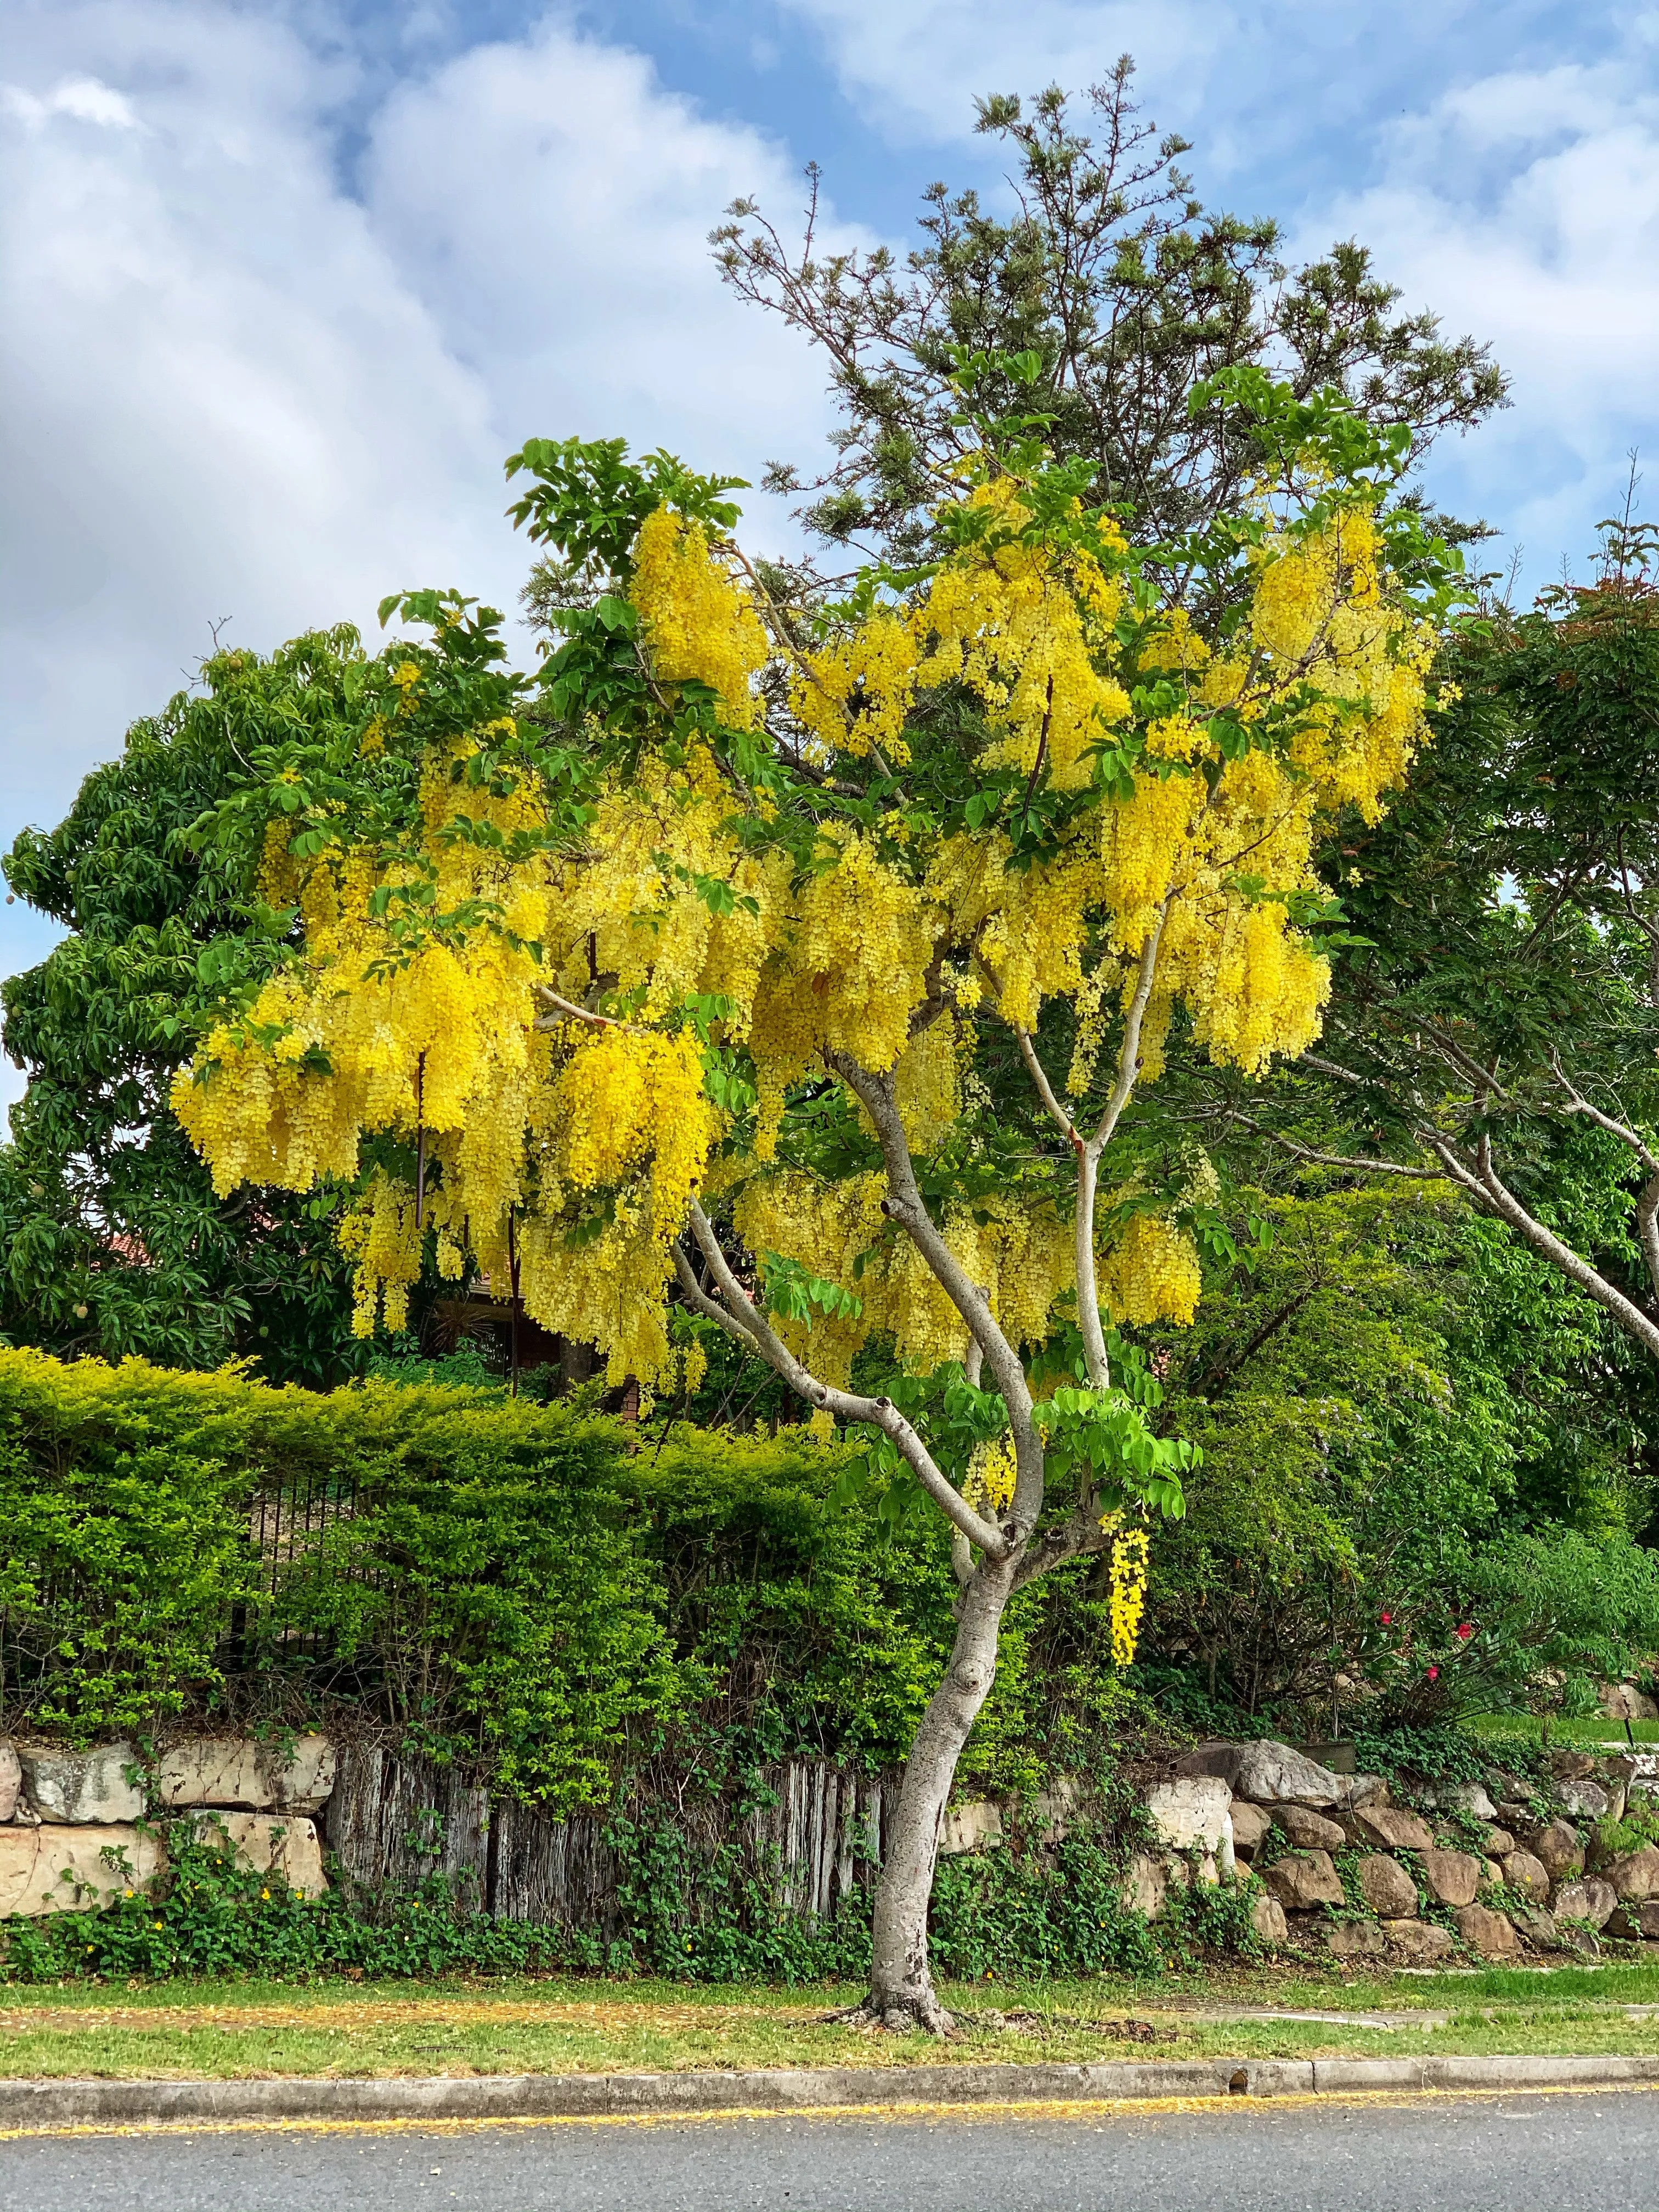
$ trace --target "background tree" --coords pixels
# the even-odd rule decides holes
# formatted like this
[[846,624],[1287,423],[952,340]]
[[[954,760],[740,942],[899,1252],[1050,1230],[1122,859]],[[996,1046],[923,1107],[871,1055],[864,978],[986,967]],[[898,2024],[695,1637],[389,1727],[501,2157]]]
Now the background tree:
[[63,1353],[140,1354],[161,1364],[212,1368],[235,1354],[253,1354],[277,1380],[332,1381],[349,1349],[348,1273],[333,1238],[331,1205],[269,1189],[214,1198],[209,1177],[167,1103],[173,1077],[194,1048],[203,1013],[235,978],[259,981],[277,964],[296,917],[258,901],[218,851],[198,849],[189,833],[204,811],[258,790],[271,741],[339,715],[364,658],[354,632],[344,629],[296,641],[266,661],[245,653],[218,652],[203,665],[202,687],[132,726],[121,757],[88,775],[65,820],[52,832],[24,831],[4,860],[12,890],[70,931],[46,960],[4,985],[4,1048],[29,1079],[0,1156],[0,1334]]
[[1601,575],[1592,586],[1553,590],[1521,617],[1498,604],[1449,649],[1436,739],[1385,824],[1345,823],[1329,857],[1356,927],[1340,959],[1334,1009],[1322,1044],[1261,1114],[1235,1097],[1217,1109],[1237,1128],[1266,1133],[1293,1158],[1346,1158],[1351,1172],[1441,1177],[1592,1298],[1650,1358],[1659,1357],[1659,596],[1647,577],[1656,541],[1626,519],[1608,524]]
[[[1356,1186],[1327,1170],[1297,1169],[1284,1155],[1265,1161],[1279,1188],[1229,1194],[1240,1258],[1206,1265],[1206,1289],[1190,1330],[1157,1330],[1146,1349],[1165,1382],[1159,1423],[1202,1448],[1203,1473],[1189,1485],[1189,1514],[1154,1547],[1143,1674],[1163,1710],[1209,1735],[1253,1728],[1298,1735],[1370,1732],[1524,1704],[1541,1666],[1567,1668],[1585,1711],[1595,1703],[1584,1654],[1620,1642],[1615,1605],[1597,1615],[1598,1597],[1644,1588],[1646,1620],[1659,1625],[1659,1561],[1635,1543],[1652,1510],[1640,1449],[1652,1412],[1641,1352],[1548,1265],[1437,1182],[1381,1178]],[[1560,1595],[1583,1584],[1565,1613]]]
[[[867,570],[844,599],[780,603],[731,538],[730,487],[613,445],[534,444],[508,464],[533,479],[514,512],[566,566],[611,588],[562,612],[566,641],[532,684],[505,668],[493,614],[447,593],[386,602],[432,627],[432,644],[375,665],[360,690],[358,725],[307,734],[273,766],[270,810],[222,809],[216,832],[276,906],[298,905],[305,947],[265,984],[235,995],[173,1090],[175,1109],[212,1164],[216,1189],[363,1179],[342,1237],[357,1261],[358,1326],[398,1325],[429,1240],[442,1269],[501,1271],[545,1327],[599,1340],[611,1371],[659,1383],[684,1371],[669,1296],[776,1370],[821,1417],[866,1429],[878,1480],[932,1502],[950,1522],[959,1595],[956,1645],[912,1748],[876,1909],[871,2018],[944,2027],[927,1965],[927,1914],[939,1825],[959,1755],[992,1682],[1002,1613],[1022,1584],[1089,1552],[1111,1553],[1117,1656],[1132,1656],[1151,1510],[1178,1510],[1186,1445],[1153,1433],[1133,1371],[1113,1373],[1108,1322],[1189,1317],[1199,1287],[1198,1236],[1221,1236],[1206,1162],[1189,1146],[1156,1178],[1143,1149],[1119,1173],[1109,1149],[1178,1011],[1210,1055],[1252,1073],[1316,1034],[1327,968],[1306,927],[1329,909],[1310,865],[1316,821],[1346,801],[1374,816],[1421,734],[1422,674],[1452,580],[1412,514],[1388,507],[1406,441],[1378,440],[1334,394],[1304,404],[1257,374],[1233,380],[1259,446],[1255,507],[1188,548],[1239,619],[1205,641],[1087,492],[1091,465],[1053,461],[1027,416],[980,416],[978,453],[934,526],[942,552],[921,574]],[[1046,1119],[1040,1144],[1007,1121],[976,1068],[991,1040],[1007,1041]],[[1064,1077],[1043,1061],[1044,1005],[1066,1009],[1073,1049]],[[393,741],[419,775],[389,781],[378,766]],[[854,1382],[860,1354],[884,1362],[884,1388]],[[1036,357],[997,374],[1036,383]]]
[[[952,382],[964,355],[981,362],[988,404],[1042,408],[1055,453],[1090,460],[1091,499],[1128,502],[1141,543],[1177,538],[1237,510],[1257,462],[1249,428],[1218,397],[1191,404],[1225,369],[1261,366],[1302,399],[1335,388],[1377,429],[1406,428],[1419,458],[1441,431],[1469,427],[1504,401],[1504,382],[1487,349],[1469,337],[1449,343],[1431,313],[1398,314],[1400,291],[1376,276],[1368,248],[1349,240],[1297,269],[1282,259],[1278,225],[1205,210],[1177,163],[1189,143],[1158,133],[1132,99],[1133,64],[1127,56],[1089,95],[1093,132],[1078,128],[1067,94],[1053,86],[1029,103],[1005,94],[979,103],[978,130],[1002,140],[1014,155],[1017,212],[1006,222],[986,211],[975,193],[934,185],[926,196],[920,245],[901,261],[889,249],[822,255],[817,234],[817,170],[800,241],[788,241],[751,200],[736,202],[714,239],[723,274],[740,295],[782,316],[827,353],[840,414],[831,469],[805,484],[793,467],[774,466],[772,488],[810,492],[805,519],[830,543],[879,543],[906,561],[927,548],[932,508],[973,442]],[[1030,353],[1040,365],[1031,386],[1018,387],[1002,363]]]

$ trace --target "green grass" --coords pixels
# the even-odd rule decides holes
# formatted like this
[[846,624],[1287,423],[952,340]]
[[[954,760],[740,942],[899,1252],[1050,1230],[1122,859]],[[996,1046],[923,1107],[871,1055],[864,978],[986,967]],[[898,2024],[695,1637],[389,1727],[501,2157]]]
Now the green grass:
[[1632,1739],[1637,1745],[1659,1745],[1659,1722],[1637,1720],[1630,1723],[1630,1738],[1626,1737],[1626,1723],[1603,1716],[1550,1722],[1547,1737],[1540,1735],[1540,1723],[1535,1717],[1518,1714],[1493,1714],[1469,1717],[1462,1725],[1482,1738],[1518,1741],[1536,1746],[1541,1742],[1602,1746],[1611,1748],[1625,1748]]
[[[0,2074],[10,2076],[179,2077],[687,2069],[822,2063],[905,2066],[920,2062],[1159,2057],[1395,2055],[1409,2051],[1659,2054],[1659,2017],[1630,2018],[1629,2004],[1659,2004],[1659,1966],[1534,1972],[1500,1969],[1438,1976],[1344,1975],[1335,1970],[1226,1972],[1139,1982],[1121,1978],[954,1986],[945,1993],[964,2028],[956,2041],[861,2034],[825,2016],[859,1996],[851,1987],[744,1990],[568,1979],[307,1985],[238,1980],[0,1990]],[[1231,2005],[1448,2016],[1389,2027],[1293,2021],[1202,2019],[1200,2008]],[[1130,2020],[1152,2031],[1127,2034]]]

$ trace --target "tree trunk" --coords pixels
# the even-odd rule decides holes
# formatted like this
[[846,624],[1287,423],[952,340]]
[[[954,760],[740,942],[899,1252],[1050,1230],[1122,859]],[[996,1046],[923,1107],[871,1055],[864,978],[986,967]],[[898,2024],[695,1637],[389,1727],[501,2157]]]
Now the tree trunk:
[[927,1921],[941,1819],[963,1748],[994,1679],[1000,1620],[1012,1587],[1015,1561],[982,1562],[963,1592],[957,1632],[948,1670],[922,1717],[906,1767],[887,1858],[875,1898],[872,1990],[855,2016],[894,2031],[919,2028],[946,2034],[953,2025],[933,1990],[928,1961]]

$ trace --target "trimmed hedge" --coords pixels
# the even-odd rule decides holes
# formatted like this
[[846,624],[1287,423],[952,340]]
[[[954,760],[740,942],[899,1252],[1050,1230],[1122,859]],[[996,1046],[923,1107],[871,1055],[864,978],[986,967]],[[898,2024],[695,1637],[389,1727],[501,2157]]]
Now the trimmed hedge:
[[[465,1764],[501,1790],[566,1809],[607,1803],[620,1773],[666,1759],[709,1787],[791,1752],[836,1754],[877,1765],[902,1760],[950,1646],[951,1583],[943,1530],[924,1524],[884,1536],[871,1517],[828,1505],[846,1453],[793,1430],[775,1439],[675,1428],[664,1434],[475,1389],[361,1382],[326,1395],[264,1385],[234,1370],[204,1374],[0,1350],[0,1724],[68,1736],[149,1735],[199,1716],[284,1727],[320,1722],[392,1729],[403,1746]],[[1127,1694],[1108,1660],[1103,1601],[1081,1569],[1022,1592],[1010,1608],[997,1683],[963,1768],[988,1786],[1033,1787],[1056,1765],[1081,1764]],[[298,1534],[259,1543],[283,1502],[299,1515]]]

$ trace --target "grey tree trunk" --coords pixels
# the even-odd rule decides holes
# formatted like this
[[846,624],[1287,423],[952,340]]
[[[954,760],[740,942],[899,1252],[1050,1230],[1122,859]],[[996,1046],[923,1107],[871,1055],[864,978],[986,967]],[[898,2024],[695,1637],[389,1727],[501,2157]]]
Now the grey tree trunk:
[[861,2018],[891,2030],[921,2027],[935,2033],[947,2033],[952,2024],[933,1988],[928,1956],[927,1923],[939,1825],[959,1758],[994,1680],[1000,1620],[1012,1583],[1015,1561],[982,1562],[963,1592],[957,1631],[949,1667],[921,1723],[907,1763],[887,1858],[875,1899],[871,1993],[858,2012]]

